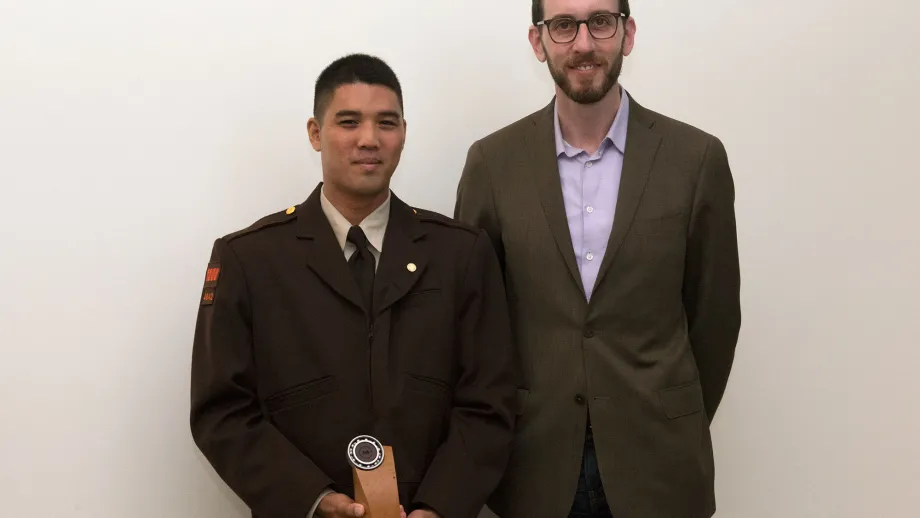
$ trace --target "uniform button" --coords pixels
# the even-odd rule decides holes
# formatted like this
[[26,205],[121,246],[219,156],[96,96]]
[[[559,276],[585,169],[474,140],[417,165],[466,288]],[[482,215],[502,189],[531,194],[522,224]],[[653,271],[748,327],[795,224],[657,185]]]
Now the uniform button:
[[580,405],[583,405],[585,402],[585,398],[583,395],[579,394],[578,393],[575,397],[575,401]]
[[584,337],[588,338],[592,338],[594,335],[595,334],[593,330],[589,329],[586,329],[583,333]]

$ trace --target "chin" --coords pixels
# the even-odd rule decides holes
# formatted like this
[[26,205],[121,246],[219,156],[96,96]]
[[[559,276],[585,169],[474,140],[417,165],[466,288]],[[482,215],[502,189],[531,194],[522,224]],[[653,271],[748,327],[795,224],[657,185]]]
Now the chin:
[[358,181],[351,185],[350,190],[356,195],[363,197],[372,197],[380,194],[386,191],[388,187],[387,182],[382,179],[375,178],[373,179],[365,179],[370,181]]

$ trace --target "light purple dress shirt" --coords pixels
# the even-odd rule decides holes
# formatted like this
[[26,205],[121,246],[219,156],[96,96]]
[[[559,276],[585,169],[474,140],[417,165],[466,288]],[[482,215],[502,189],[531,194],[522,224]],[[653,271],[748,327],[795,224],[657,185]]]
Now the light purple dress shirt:
[[601,263],[605,254],[614,221],[627,138],[627,126],[629,111],[629,100],[625,90],[621,90],[622,96],[621,103],[614,121],[597,152],[593,155],[570,145],[563,139],[558,116],[558,109],[554,108],[556,150],[563,197],[572,242],[586,298],[590,300]]

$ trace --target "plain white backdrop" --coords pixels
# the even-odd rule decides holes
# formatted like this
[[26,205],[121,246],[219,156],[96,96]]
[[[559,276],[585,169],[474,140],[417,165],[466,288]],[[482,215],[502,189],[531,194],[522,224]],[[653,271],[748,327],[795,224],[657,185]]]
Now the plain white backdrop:
[[[409,203],[450,214],[467,147],[476,139],[547,104],[553,83],[528,46],[529,0],[352,0],[348,1],[160,0],[0,0],[0,463],[0,517],[197,518],[244,517],[246,510],[197,453],[188,430],[189,361],[197,303],[213,239],[305,199],[320,177],[319,163],[305,132],[315,77],[332,59],[357,50],[388,59],[403,81],[409,127],[407,147],[392,188]],[[724,140],[735,176],[743,279],[743,322],[735,369],[714,426],[719,518],[915,517],[920,491],[920,201],[920,99],[920,10],[916,2],[839,0],[632,0],[639,29],[635,53],[628,58],[622,82],[641,104],[714,133]]]

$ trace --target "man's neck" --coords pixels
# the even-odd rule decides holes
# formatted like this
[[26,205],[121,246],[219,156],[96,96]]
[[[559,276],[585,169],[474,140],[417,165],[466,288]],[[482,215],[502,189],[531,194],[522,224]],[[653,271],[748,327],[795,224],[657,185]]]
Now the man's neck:
[[572,146],[584,150],[592,155],[596,152],[607,135],[616,117],[621,101],[621,88],[616,84],[601,101],[593,104],[580,104],[573,101],[557,86],[556,91],[556,101],[561,133],[566,142]]
[[387,189],[373,196],[367,197],[359,197],[349,194],[344,193],[327,183],[323,187],[323,193],[332,205],[353,225],[358,225],[385,202],[390,191]]

